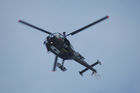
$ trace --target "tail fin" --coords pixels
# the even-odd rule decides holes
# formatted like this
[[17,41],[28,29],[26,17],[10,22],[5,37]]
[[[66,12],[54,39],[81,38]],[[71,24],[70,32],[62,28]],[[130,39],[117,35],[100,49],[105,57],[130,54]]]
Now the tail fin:
[[96,76],[94,77],[98,80],[102,78],[101,77],[100,74],[96,73],[94,73],[92,74]]

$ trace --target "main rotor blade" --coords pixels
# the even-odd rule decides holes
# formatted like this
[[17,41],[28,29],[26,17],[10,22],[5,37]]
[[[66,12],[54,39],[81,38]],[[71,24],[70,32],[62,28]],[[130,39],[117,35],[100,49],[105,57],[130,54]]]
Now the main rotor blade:
[[42,29],[33,25],[26,22],[22,20],[17,21],[19,22],[26,25],[36,29],[48,34],[52,34],[52,33]]
[[53,67],[53,71],[56,71],[56,67],[58,56],[56,56],[55,59]]
[[108,16],[106,16],[92,23],[81,28],[75,31],[68,34],[67,36],[77,34],[77,33],[90,27],[106,19],[110,17]]

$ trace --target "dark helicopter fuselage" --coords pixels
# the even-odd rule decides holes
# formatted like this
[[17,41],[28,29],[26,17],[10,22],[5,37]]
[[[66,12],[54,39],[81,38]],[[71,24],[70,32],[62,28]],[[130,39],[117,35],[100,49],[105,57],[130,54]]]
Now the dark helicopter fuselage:
[[50,51],[61,58],[65,60],[68,60],[73,58],[73,55],[74,51],[68,39],[64,38],[65,37],[61,34],[59,33],[55,33],[51,35],[50,35],[47,37],[45,42],[43,43],[45,44],[48,51]]

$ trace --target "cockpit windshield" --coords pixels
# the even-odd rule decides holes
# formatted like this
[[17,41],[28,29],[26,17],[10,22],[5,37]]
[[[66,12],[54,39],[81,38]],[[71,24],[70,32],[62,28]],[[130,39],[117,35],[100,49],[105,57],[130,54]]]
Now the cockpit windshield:
[[[68,39],[64,37],[65,36],[59,33],[54,33],[50,35],[46,38],[47,40],[47,42],[57,38],[57,40],[61,40],[63,41],[65,45],[71,47],[73,50],[73,48]],[[57,41],[57,42],[58,42],[59,41]]]
[[54,33],[48,36],[50,36],[50,37],[63,38],[64,38],[62,34],[58,33]]

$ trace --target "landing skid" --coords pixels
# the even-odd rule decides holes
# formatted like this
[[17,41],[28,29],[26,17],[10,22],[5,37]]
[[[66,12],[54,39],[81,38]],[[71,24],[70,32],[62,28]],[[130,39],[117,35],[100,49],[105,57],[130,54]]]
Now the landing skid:
[[58,63],[57,64],[56,63],[57,67],[61,69],[61,71],[66,71],[67,70],[66,67],[65,68],[62,64]]

